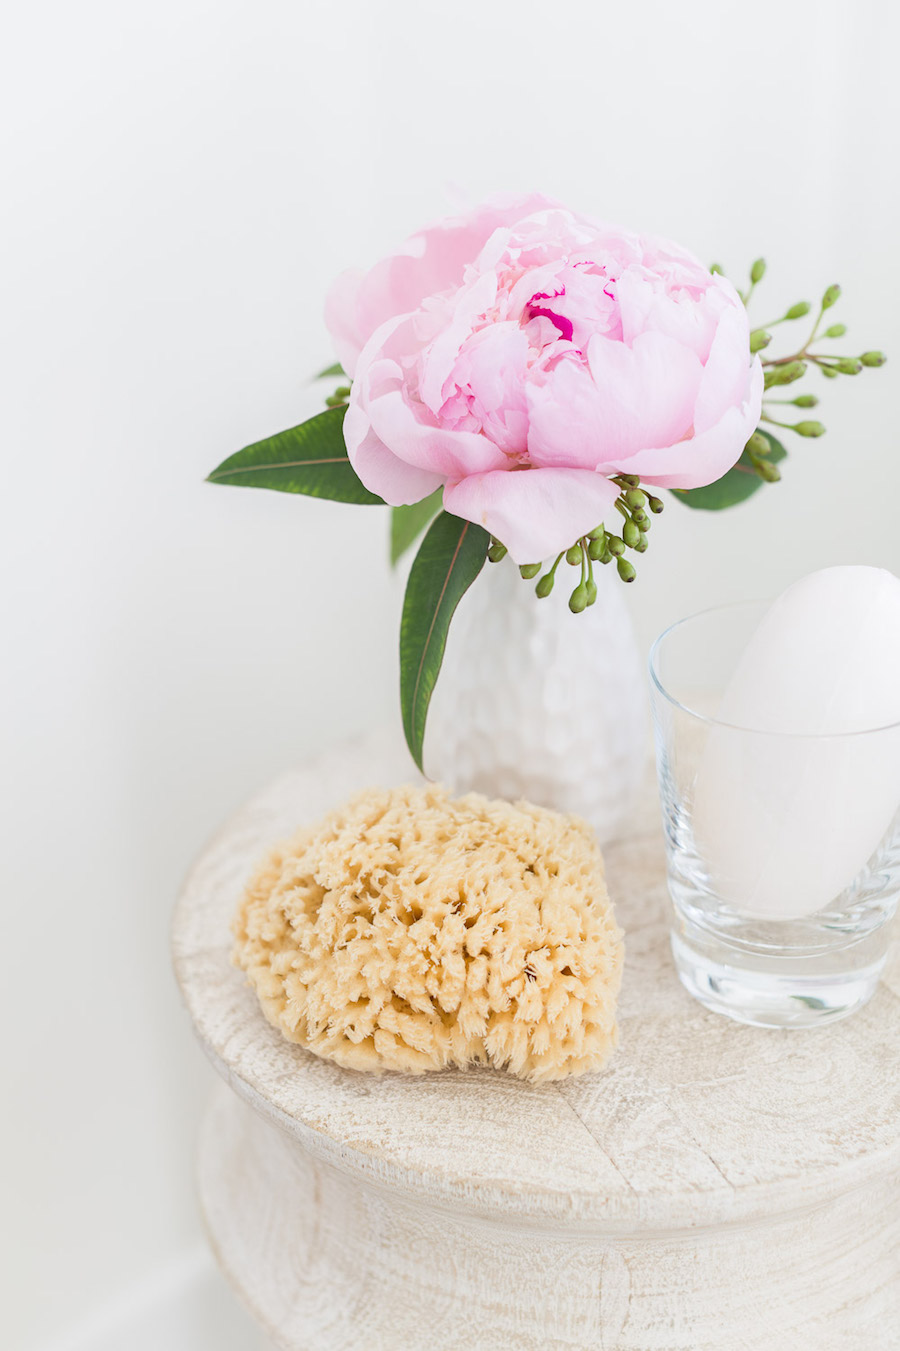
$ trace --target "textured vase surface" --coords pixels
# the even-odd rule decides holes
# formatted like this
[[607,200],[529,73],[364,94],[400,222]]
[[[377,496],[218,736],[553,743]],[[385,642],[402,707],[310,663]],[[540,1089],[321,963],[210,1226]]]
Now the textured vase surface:
[[555,593],[541,601],[508,558],[497,564],[488,564],[464,598],[451,625],[444,662],[432,702],[425,747],[425,770],[456,792],[475,791],[511,799],[523,797],[538,804],[581,815],[592,824],[603,842],[621,832],[633,808],[643,775],[648,716],[643,667],[621,582],[605,568],[597,568],[598,597],[594,606],[577,616],[567,609],[570,574],[558,575]]

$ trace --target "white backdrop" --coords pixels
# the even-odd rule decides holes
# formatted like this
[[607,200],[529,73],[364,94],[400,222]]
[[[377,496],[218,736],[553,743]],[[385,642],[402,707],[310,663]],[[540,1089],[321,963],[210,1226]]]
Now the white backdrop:
[[167,921],[179,876],[216,822],[265,778],[328,741],[395,715],[395,649],[401,585],[388,575],[382,512],[204,485],[204,475],[229,452],[316,409],[306,377],[332,357],[320,315],[329,279],[347,263],[366,263],[459,199],[534,187],[625,225],[670,235],[736,275],[761,251],[771,260],[759,320],[840,280],[851,344],[889,348],[897,365],[822,387],[827,438],[795,444],[783,483],[724,516],[694,514],[672,503],[628,595],[645,642],[667,620],[727,597],[771,593],[808,570],[842,560],[900,569],[898,411],[897,8],[891,3],[781,0],[539,4],[524,0],[347,0],[342,4],[207,0],[66,4],[51,1],[8,14],[0,83],[5,158],[3,348],[3,831],[4,1167],[4,1345],[33,1348],[198,1240],[191,1170],[192,1135],[208,1080],[168,974]]

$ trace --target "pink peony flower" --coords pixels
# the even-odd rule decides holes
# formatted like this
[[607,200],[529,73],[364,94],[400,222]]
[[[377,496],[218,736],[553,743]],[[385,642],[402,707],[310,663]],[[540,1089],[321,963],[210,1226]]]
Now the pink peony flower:
[[674,244],[593,222],[537,195],[483,206],[421,232],[367,273],[344,273],[327,299],[326,321],[353,387],[344,427],[349,456],[362,482],[392,505],[415,502],[442,485],[445,510],[489,529],[518,563],[537,562],[566,548],[601,521],[620,492],[609,476],[626,472],[662,488],[692,488],[718,480],[737,461],[760,416],[763,379],[760,359],[750,357],[747,313],[733,285]]

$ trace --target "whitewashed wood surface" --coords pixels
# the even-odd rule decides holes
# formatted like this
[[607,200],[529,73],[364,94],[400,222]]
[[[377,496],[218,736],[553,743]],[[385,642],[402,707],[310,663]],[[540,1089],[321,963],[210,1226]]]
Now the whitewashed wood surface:
[[898,1344],[897,1251],[900,1244],[900,1186],[874,1182],[818,1207],[774,1219],[669,1233],[640,1228],[629,1235],[590,1234],[517,1217],[482,1221],[322,1162],[223,1087],[207,1114],[200,1149],[200,1192],[211,1240],[222,1269],[277,1347],[290,1351],[896,1351]]
[[[342,1070],[285,1041],[265,1021],[243,976],[230,965],[229,919],[254,861],[267,845],[362,787],[410,778],[404,749],[376,737],[281,778],[236,815],[206,850],[189,876],[175,916],[174,949],[177,974],[200,1039],[225,1079],[255,1110],[249,1121],[234,1102],[219,1106],[202,1155],[204,1205],[226,1269],[284,1347],[454,1351],[557,1347],[681,1351],[802,1351],[888,1351],[900,1347],[900,969],[896,949],[872,1004],[847,1021],[817,1031],[766,1031],[744,1027],[704,1011],[679,986],[668,952],[668,910],[658,809],[650,793],[629,838],[606,851],[610,889],[628,938],[619,1051],[605,1072],[556,1085],[535,1087],[490,1070],[373,1078]],[[494,1295],[475,1320],[482,1332],[392,1342],[372,1310],[367,1341],[329,1315],[312,1339],[296,1261],[294,1298],[269,1283],[269,1304],[254,1295],[275,1246],[297,1242],[303,1222],[330,1236],[334,1260],[321,1266],[337,1292],[349,1244],[360,1267],[376,1259],[386,1281],[416,1288],[396,1227],[400,1214],[426,1228],[438,1213],[451,1267],[464,1283],[465,1254],[480,1251]],[[516,1308],[536,1281],[543,1290],[559,1286],[550,1303],[572,1328],[555,1339],[545,1313],[527,1336],[516,1321],[490,1323],[487,1309]],[[246,1247],[259,1215],[268,1216],[269,1242]],[[534,1269],[542,1251],[563,1243],[552,1273]],[[559,1275],[569,1259],[581,1273],[573,1285]],[[428,1241],[418,1233],[419,1260],[424,1261]],[[584,1280],[594,1293],[587,1318]]]

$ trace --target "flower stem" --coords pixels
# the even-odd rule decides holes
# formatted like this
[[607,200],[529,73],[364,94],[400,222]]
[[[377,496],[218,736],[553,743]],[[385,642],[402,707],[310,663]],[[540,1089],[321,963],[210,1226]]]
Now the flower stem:
[[778,420],[770,416],[765,413],[761,413],[760,417],[760,421],[783,428],[791,430],[793,429],[792,425]]

